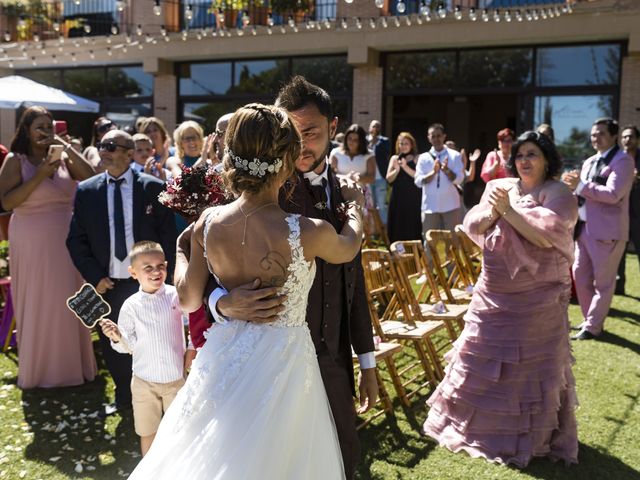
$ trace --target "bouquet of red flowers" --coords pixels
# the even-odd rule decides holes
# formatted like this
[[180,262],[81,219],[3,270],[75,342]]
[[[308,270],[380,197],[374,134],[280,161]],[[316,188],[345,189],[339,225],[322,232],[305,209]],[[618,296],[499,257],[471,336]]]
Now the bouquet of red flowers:
[[208,207],[230,203],[234,198],[233,194],[225,189],[221,176],[212,166],[201,166],[195,168],[183,166],[181,174],[168,180],[158,198],[160,203],[188,219],[197,218]]

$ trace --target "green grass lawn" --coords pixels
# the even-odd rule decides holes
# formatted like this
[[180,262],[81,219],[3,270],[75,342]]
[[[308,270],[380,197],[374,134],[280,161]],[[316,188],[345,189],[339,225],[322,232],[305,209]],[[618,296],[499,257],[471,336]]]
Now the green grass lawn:
[[[574,367],[580,404],[577,414],[579,425],[579,464],[568,468],[544,459],[536,459],[524,470],[494,465],[480,459],[472,459],[463,453],[453,454],[418,434],[427,412],[424,402],[427,397],[413,398],[412,409],[404,409],[394,397],[396,417],[380,417],[361,431],[363,457],[357,478],[364,479],[545,479],[615,480],[640,479],[640,301],[640,276],[636,255],[630,255],[627,261],[627,290],[632,296],[616,296],[601,340],[573,343],[576,362]],[[0,479],[114,479],[126,477],[138,462],[138,440],[133,431],[131,418],[115,416],[103,421],[96,417],[98,407],[113,395],[111,382],[101,364],[99,379],[83,387],[22,392],[16,387],[17,361],[14,351],[0,356]],[[579,307],[571,305],[570,316],[574,325],[580,322]]]

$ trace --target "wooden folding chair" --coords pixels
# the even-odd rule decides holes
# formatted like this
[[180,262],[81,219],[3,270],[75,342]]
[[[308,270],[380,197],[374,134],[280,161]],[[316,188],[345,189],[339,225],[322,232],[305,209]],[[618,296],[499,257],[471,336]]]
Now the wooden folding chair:
[[468,279],[475,285],[479,277],[482,266],[482,250],[469,237],[464,230],[462,225],[457,225],[454,230],[454,234],[458,241],[459,251],[463,266],[466,270]]
[[364,237],[363,248],[378,248],[380,247],[388,249],[390,244],[388,234],[377,207],[374,207],[366,209],[364,223]]
[[428,230],[425,235],[426,239],[427,247],[431,256],[433,267],[436,273],[435,278],[442,296],[446,298],[449,303],[469,303],[471,299],[471,293],[469,290],[470,282],[464,275],[464,269],[460,264],[460,260],[453,244],[453,236],[451,232],[447,230]]
[[[403,346],[398,343],[381,343],[376,346],[375,357],[377,366],[375,372],[378,385],[378,399],[371,412],[357,425],[357,429],[361,429],[375,419],[384,414],[394,416],[394,412],[392,402],[389,394],[386,388],[384,380],[380,373],[380,366],[381,362],[385,363],[390,376],[398,375],[395,361],[393,357],[402,351]],[[353,354],[354,368],[356,374],[359,369],[359,363],[357,360],[357,355]],[[356,408],[360,405],[356,399]]]
[[[366,291],[373,327],[376,333],[383,342],[394,341],[412,345],[417,355],[417,361],[410,361],[397,372],[389,371],[397,393],[403,403],[409,407],[409,398],[427,386],[435,387],[443,372],[432,338],[434,334],[446,326],[440,321],[430,321],[417,324],[414,319],[414,315],[408,307],[403,287],[399,284],[393,261],[389,252],[381,250],[364,249],[362,253],[362,261],[365,275]],[[422,369],[420,373],[415,373],[418,367]],[[409,385],[416,387],[408,391]],[[409,374],[411,378],[406,378],[404,374]]]
[[417,304],[423,320],[439,320],[445,323],[451,341],[455,341],[459,334],[455,327],[461,332],[464,327],[464,322],[463,318],[467,310],[467,306],[463,304],[457,304],[445,303],[440,293],[435,279],[429,266],[429,262],[421,242],[417,240],[411,241],[395,241],[390,248],[391,253],[402,281],[406,281],[406,288],[412,296],[410,300],[412,304]]

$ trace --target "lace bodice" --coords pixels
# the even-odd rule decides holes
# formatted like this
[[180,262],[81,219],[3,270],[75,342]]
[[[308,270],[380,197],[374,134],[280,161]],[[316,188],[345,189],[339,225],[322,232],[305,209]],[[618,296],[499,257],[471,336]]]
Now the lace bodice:
[[[288,242],[291,250],[291,261],[288,266],[288,276],[282,288],[282,294],[287,296],[287,300],[284,304],[285,308],[277,320],[267,325],[277,327],[291,327],[305,325],[306,311],[309,291],[313,283],[316,270],[314,261],[307,261],[304,256],[302,246],[300,242],[300,214],[290,214],[285,219],[289,228]],[[204,221],[204,255],[209,269],[219,285],[223,286],[208,260],[206,250],[206,238],[208,234],[210,220],[213,216],[210,211]]]

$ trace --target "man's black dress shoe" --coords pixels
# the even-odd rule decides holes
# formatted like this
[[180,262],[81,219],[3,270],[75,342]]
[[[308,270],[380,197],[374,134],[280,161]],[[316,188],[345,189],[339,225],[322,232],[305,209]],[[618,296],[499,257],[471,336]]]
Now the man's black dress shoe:
[[586,330],[582,330],[581,332],[570,338],[573,340],[590,340],[595,339],[598,337],[597,336]]

